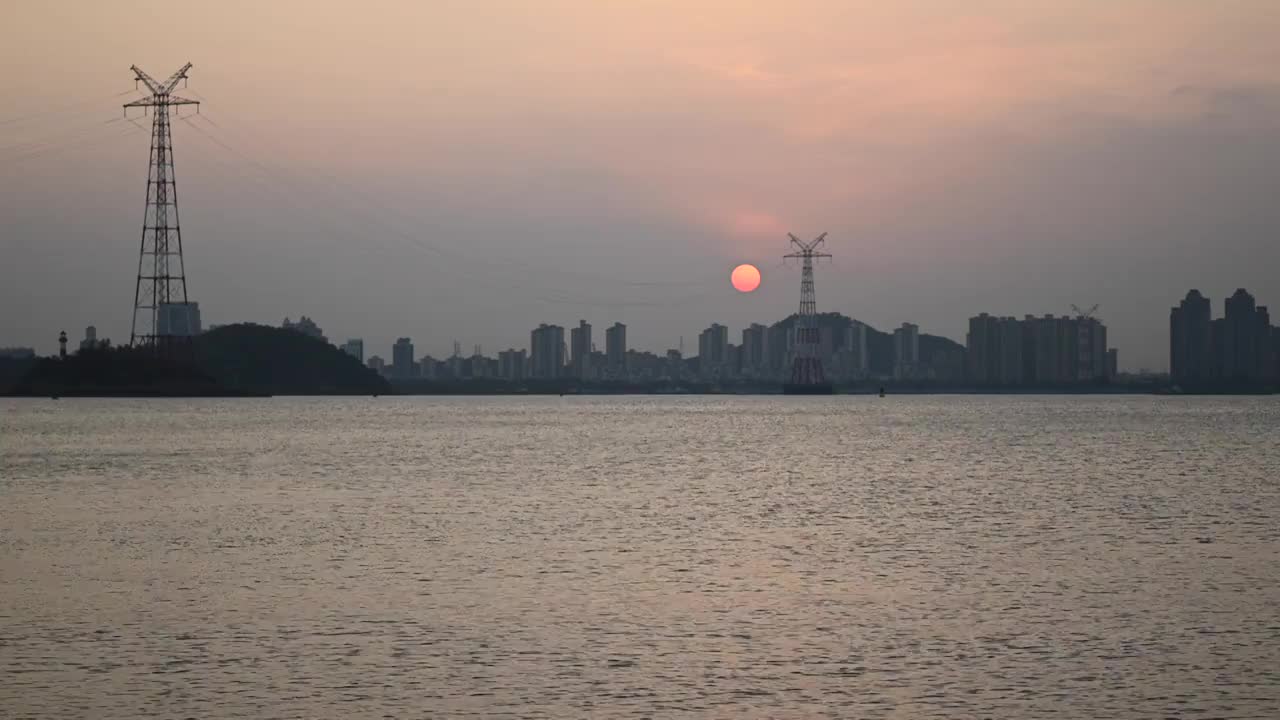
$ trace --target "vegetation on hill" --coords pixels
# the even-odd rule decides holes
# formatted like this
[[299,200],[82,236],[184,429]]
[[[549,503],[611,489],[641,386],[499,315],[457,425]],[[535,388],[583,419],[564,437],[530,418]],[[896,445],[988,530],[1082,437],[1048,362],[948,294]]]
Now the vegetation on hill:
[[176,358],[160,358],[149,352],[127,348],[100,347],[81,351],[62,359],[51,357],[36,360],[29,371],[11,390],[12,394],[44,396],[214,396],[231,394],[228,390],[187,361]]
[[390,393],[391,389],[385,379],[353,357],[324,341],[295,331],[253,324],[225,325],[203,334],[196,340],[196,355],[199,366],[224,386],[249,392],[275,394],[373,394]]
[[24,377],[3,390],[19,395],[156,396],[281,395],[294,394],[375,394],[392,392],[386,380],[352,357],[325,342],[293,331],[250,324],[224,326],[195,338],[192,344],[163,358],[143,349],[101,347],[82,351],[63,359],[43,357],[26,367]]
[[[879,375],[889,375],[893,374],[895,353],[892,332],[883,332],[867,325],[868,365],[871,373]],[[933,362],[934,358],[947,354],[959,353],[962,358],[965,347],[949,338],[919,333],[919,348],[920,358],[926,362]],[[833,334],[833,341],[838,345],[843,342],[844,335],[852,319],[840,313],[828,312],[817,315],[818,328],[830,328]],[[786,329],[792,327],[798,317],[795,313],[774,325]]]
[[16,358],[0,357],[0,395],[11,393],[38,362],[33,358]]

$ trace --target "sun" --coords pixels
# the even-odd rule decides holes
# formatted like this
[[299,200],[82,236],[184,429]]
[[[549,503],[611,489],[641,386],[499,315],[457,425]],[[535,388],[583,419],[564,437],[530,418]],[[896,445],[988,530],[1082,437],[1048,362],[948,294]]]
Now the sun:
[[740,264],[731,272],[731,282],[734,288],[740,292],[745,293],[749,293],[755,290],[759,287],[761,280],[761,274],[758,268],[750,264]]

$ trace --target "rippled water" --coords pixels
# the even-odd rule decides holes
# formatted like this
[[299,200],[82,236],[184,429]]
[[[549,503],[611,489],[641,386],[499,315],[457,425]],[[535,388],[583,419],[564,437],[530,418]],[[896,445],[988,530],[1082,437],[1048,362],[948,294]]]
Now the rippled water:
[[634,717],[1063,718],[1280,717],[1280,402],[1270,399],[1120,397],[548,398],[0,401],[0,716],[17,718]]

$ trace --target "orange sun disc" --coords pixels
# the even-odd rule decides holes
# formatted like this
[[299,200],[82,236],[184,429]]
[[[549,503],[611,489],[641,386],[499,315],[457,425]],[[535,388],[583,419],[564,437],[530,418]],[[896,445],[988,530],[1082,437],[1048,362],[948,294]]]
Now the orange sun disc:
[[759,287],[761,280],[761,274],[758,268],[750,264],[741,264],[732,271],[731,278],[731,282],[734,288],[739,291],[745,293],[749,293],[755,290]]

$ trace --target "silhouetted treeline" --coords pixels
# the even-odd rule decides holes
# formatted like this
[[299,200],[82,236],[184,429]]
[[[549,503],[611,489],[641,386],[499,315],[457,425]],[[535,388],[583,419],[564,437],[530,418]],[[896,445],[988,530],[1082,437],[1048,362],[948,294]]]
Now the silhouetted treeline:
[[289,330],[253,324],[237,324],[219,327],[203,334],[197,339],[196,348],[199,365],[225,386],[245,391],[278,395],[379,394],[393,392],[386,380],[353,357],[322,340]]
[[386,380],[356,360],[326,342],[287,330],[249,324],[223,326],[160,353],[145,349],[103,347],[80,351],[63,359],[46,357],[28,364],[20,380],[9,382],[7,389],[10,394],[44,396],[170,396],[375,394],[392,392]]

